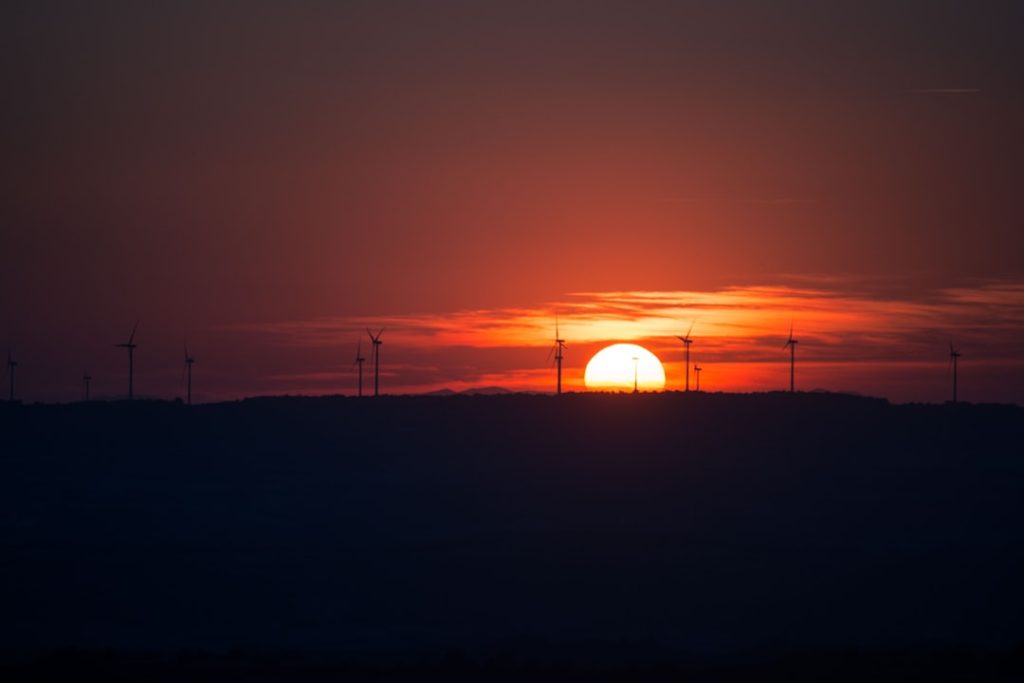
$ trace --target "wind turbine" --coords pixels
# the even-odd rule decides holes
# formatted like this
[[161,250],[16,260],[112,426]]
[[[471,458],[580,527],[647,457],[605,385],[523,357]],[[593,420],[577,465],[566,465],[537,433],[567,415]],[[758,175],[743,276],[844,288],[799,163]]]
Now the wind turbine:
[[90,383],[92,378],[87,372],[84,373],[82,378],[84,386],[85,392],[85,400],[86,402],[90,401]]
[[700,393],[700,373],[703,369],[695,363],[694,366],[694,371],[696,379],[696,391]]
[[690,337],[695,321],[693,321],[685,336],[676,336],[684,344],[685,350],[685,391],[689,392],[689,379],[690,357],[690,346],[694,340]]
[[357,344],[357,353],[352,367],[358,366],[358,397],[362,397],[363,393],[363,364],[366,359],[361,355],[361,338]]
[[184,347],[184,362],[185,366],[184,369],[187,374],[187,399],[186,404],[191,406],[192,390],[192,365],[195,361],[194,357],[190,356],[187,345],[187,342]]
[[961,354],[954,346],[951,339],[949,346],[950,368],[951,366],[953,377],[953,403],[957,403],[957,378],[958,360]]
[[376,336],[367,328],[367,332],[373,344],[374,381],[374,395],[376,398],[379,394],[379,368],[380,350],[381,342],[380,338],[384,330],[382,327]]
[[7,362],[7,366],[9,377],[9,402],[14,402],[15,372],[18,362],[14,360],[10,349],[8,349]]
[[638,366],[639,356],[633,356],[632,358],[634,366],[634,389],[633,393],[638,395]]
[[134,350],[138,346],[133,342],[139,321],[136,321],[129,338],[126,343],[117,344],[113,345],[118,348],[124,348],[128,349],[129,365],[129,391],[128,396],[129,400],[133,400],[133,354]]
[[557,375],[556,394],[559,395],[562,393],[562,364],[564,356],[564,350],[566,347],[565,340],[560,338],[558,318],[556,314],[556,334],[553,346],[549,352],[549,360],[553,352],[557,367]]
[[793,325],[791,322],[791,327],[788,338],[783,347],[783,349],[789,347],[790,351],[790,392],[794,392],[794,378],[795,356],[795,348],[799,341],[793,338]]

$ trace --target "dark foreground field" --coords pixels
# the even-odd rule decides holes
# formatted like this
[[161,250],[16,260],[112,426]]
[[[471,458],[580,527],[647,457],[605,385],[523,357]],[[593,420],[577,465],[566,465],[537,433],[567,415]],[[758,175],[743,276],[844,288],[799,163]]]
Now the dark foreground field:
[[0,660],[8,673],[101,672],[135,678],[219,678],[230,672],[269,677],[413,677],[433,673],[468,679],[676,678],[758,677],[923,680],[954,674],[1015,681],[1024,671],[1024,409],[1005,406],[895,406],[876,400],[828,394],[705,395],[666,394],[325,399],[277,398],[192,407],[162,403],[0,406],[0,604]]

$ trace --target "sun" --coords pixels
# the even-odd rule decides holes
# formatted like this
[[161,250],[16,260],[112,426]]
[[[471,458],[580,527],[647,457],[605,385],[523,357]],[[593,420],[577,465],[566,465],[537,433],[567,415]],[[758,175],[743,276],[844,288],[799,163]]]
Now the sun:
[[639,345],[621,343],[606,347],[595,354],[587,364],[584,377],[585,386],[589,389],[619,391],[633,391],[635,381],[637,389],[647,391],[664,389],[666,380],[663,366],[659,359],[651,352]]

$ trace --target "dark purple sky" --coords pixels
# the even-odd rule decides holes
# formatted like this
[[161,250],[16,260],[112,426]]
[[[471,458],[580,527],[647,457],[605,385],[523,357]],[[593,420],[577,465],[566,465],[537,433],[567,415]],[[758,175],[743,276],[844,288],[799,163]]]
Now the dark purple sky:
[[[446,316],[468,310],[542,309],[574,292],[654,291],[719,292],[734,286],[773,285],[806,276],[885,282],[873,295],[924,306],[939,290],[1024,282],[1024,225],[1020,196],[1024,150],[1024,6],[1019,2],[579,2],[342,3],[338,2],[18,2],[5,9],[0,35],[3,105],[0,109],[0,339],[21,358],[22,396],[30,401],[76,398],[82,370],[89,368],[101,393],[115,395],[123,382],[123,358],[113,347],[140,318],[140,380],[151,395],[177,395],[181,340],[192,339],[210,398],[283,389],[267,376],[303,376],[323,371],[324,357],[281,347],[254,329],[330,318],[358,324],[390,316]],[[388,347],[412,378],[433,367],[430,381],[393,381],[411,389],[443,384],[451,350]],[[510,353],[455,380],[470,384],[531,368],[529,357]],[[978,388],[977,398],[1019,396],[1020,372]],[[957,320],[935,318],[938,357]],[[1000,325],[1000,350],[1024,340],[1015,324]],[[338,386],[285,385],[304,390],[350,390],[348,379]],[[996,353],[980,343],[966,357]]]

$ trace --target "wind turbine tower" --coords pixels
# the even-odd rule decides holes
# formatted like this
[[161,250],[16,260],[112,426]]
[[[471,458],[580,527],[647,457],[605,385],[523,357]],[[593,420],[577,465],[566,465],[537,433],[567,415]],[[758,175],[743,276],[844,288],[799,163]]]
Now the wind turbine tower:
[[791,393],[795,391],[794,377],[795,373],[794,371],[795,365],[795,348],[799,341],[793,338],[793,326],[791,322],[791,327],[788,338],[782,349],[789,347],[790,351],[790,391]]
[[638,365],[639,357],[633,356],[632,358],[634,366],[634,389],[633,393],[638,395]]
[[192,366],[195,360],[189,353],[187,343],[184,348],[184,357],[185,369],[187,376],[187,397],[186,404],[191,406],[192,400]]
[[375,397],[379,396],[379,371],[380,347],[382,343],[380,338],[385,328],[383,328],[375,335],[367,328],[367,332],[371,339],[373,346],[374,380],[374,395]]
[[361,353],[361,338],[357,345],[357,353],[353,363],[353,367],[358,366],[358,397],[363,397],[363,364],[366,360]]
[[554,352],[554,357],[557,367],[557,375],[556,394],[559,395],[562,393],[562,367],[564,355],[564,350],[566,347],[565,340],[560,337],[559,330],[559,325],[557,315],[556,318],[556,334],[553,347],[549,353],[549,359]]
[[694,370],[696,381],[696,391],[699,392],[701,391],[700,386],[700,373],[703,369],[695,363],[694,366]]
[[7,368],[9,376],[9,401],[14,402],[15,372],[18,362],[13,359],[11,352],[9,348],[7,359]]
[[90,385],[92,378],[87,372],[83,374],[82,380],[84,385],[85,395],[85,401],[88,402],[90,401]]
[[957,390],[958,387],[957,382],[958,378],[957,374],[958,366],[958,360],[961,354],[954,346],[952,341],[950,341],[949,349],[950,351],[950,364],[953,376],[953,403],[956,403],[958,399]]
[[684,344],[685,350],[685,391],[689,393],[689,380],[690,358],[690,346],[694,340],[690,337],[695,321],[692,323],[685,336],[676,336]]
[[138,324],[137,320],[126,343],[116,344],[113,346],[120,348],[125,348],[128,350],[129,364],[129,380],[128,399],[133,401],[133,355],[134,349],[138,347],[134,342],[134,338]]

